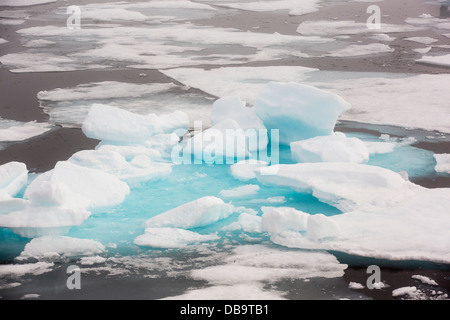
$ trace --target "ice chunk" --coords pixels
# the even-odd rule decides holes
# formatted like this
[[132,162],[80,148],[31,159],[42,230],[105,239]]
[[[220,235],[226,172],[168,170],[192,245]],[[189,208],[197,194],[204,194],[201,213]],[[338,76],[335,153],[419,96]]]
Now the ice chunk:
[[0,215],[0,227],[5,227],[10,229],[15,233],[23,237],[31,238],[48,235],[61,235],[67,233],[72,226],[80,225],[83,222],[90,216],[91,212],[81,209],[74,209],[59,207],[41,207],[27,206],[26,208],[20,211],[14,211],[7,214]]
[[420,275],[412,275],[411,278],[419,281],[424,284],[427,284],[433,286],[438,286],[438,283],[434,280],[426,276]]
[[46,273],[51,271],[55,263],[49,262],[35,262],[37,263],[19,264],[4,264],[0,265],[0,275],[3,279],[3,277],[11,277],[16,278],[28,274],[38,275]]
[[35,121],[26,122],[22,122],[18,121],[8,120],[0,118],[0,142],[13,142],[26,140],[42,134],[50,130],[51,129],[51,125],[47,123],[39,123]]
[[[248,139],[252,142],[248,144],[249,151],[254,151],[266,148],[268,143],[267,130],[259,117],[255,114],[255,108],[251,107],[246,107],[246,103],[236,96],[229,96],[218,99],[214,102],[211,114],[211,122],[214,126],[224,120],[231,119],[236,121],[242,129],[247,130],[249,134],[253,128],[254,130],[254,134],[249,135]],[[261,130],[265,133],[260,135],[258,130]]]
[[0,6],[20,7],[25,6],[31,6],[36,5],[50,3],[58,1],[56,0],[0,0]]
[[265,129],[265,128],[261,120],[257,116],[253,107],[246,107],[246,103],[236,96],[228,96],[219,99],[214,102],[213,107],[211,114],[211,123],[214,125],[222,121],[222,120],[231,119],[235,120],[243,129],[253,128],[258,129]]
[[340,234],[340,228],[337,222],[329,218],[322,214],[317,214],[313,215],[309,215],[307,221],[307,232],[306,236],[311,239],[316,241],[321,239],[338,237]]
[[211,196],[206,196],[175,208],[160,214],[147,220],[144,225],[147,227],[167,227],[187,229],[204,226],[214,223],[229,216],[233,213],[234,208],[231,204],[227,204],[221,199]]
[[255,170],[261,167],[267,166],[269,162],[253,159],[248,159],[246,160],[242,160],[230,166],[231,172],[234,178],[235,178],[242,181],[246,181],[257,178],[256,177],[254,171]]
[[258,185],[248,184],[249,185],[240,186],[232,189],[224,190],[220,191],[220,195],[225,198],[243,197],[257,194],[260,188]]
[[81,265],[89,265],[100,264],[106,262],[106,258],[99,256],[90,256],[88,257],[82,257],[80,260]]
[[112,175],[99,170],[83,167],[72,163],[68,161],[61,161],[56,164],[54,169],[40,175],[29,185],[25,191],[24,198],[30,200],[37,205],[51,205],[62,206],[68,208],[98,208],[112,206],[121,203],[130,192],[128,185]]
[[419,59],[416,60],[416,62],[441,66],[447,67],[450,66],[450,54],[446,54],[448,55],[432,56],[424,56]]
[[409,38],[405,38],[404,40],[416,42],[424,44],[429,45],[433,43],[438,41],[439,40],[429,37],[407,37]]
[[288,144],[294,141],[302,140],[322,135],[328,135],[332,134],[338,117],[342,112],[348,110],[351,106],[338,95],[307,85],[295,83],[284,83],[272,82],[262,87],[255,101],[255,107],[256,113],[262,120],[268,130],[274,129],[279,130],[279,139],[281,144]]
[[0,44],[7,43],[8,41],[2,38],[0,38]]
[[436,161],[435,171],[437,172],[448,173],[450,174],[450,154],[434,154],[434,157]]
[[277,234],[287,230],[296,231],[298,232],[307,230],[307,226],[308,214],[304,212],[288,207],[260,207],[263,212],[262,219],[262,230],[270,233],[271,234]]
[[359,56],[379,54],[380,53],[393,52],[396,50],[385,44],[375,43],[370,44],[362,45],[350,45],[342,49],[336,50],[326,55],[328,56],[335,57],[348,57]]
[[318,0],[308,0],[300,2],[293,0],[274,0],[270,1],[266,1],[235,2],[220,2],[220,6],[244,10],[259,12],[264,12],[268,11],[271,12],[277,10],[288,10],[290,15],[301,15],[317,11],[320,5]]
[[194,232],[187,230],[176,228],[146,228],[144,234],[139,236],[135,238],[134,243],[141,246],[146,246],[156,248],[182,248],[187,246],[191,244],[220,239],[216,234],[212,234],[204,235]]
[[369,160],[369,151],[364,142],[357,138],[348,138],[342,133],[337,132],[328,136],[320,136],[300,141],[291,142],[290,144],[292,160],[299,162],[339,162],[364,163]]
[[228,161],[234,161],[235,158],[242,159],[248,156],[247,141],[247,137],[245,132],[234,119],[226,119],[207,129],[194,135],[193,137],[186,140],[183,152],[193,154],[195,158],[209,164],[222,164]]
[[5,200],[0,200],[0,215],[7,213],[9,213],[15,211],[20,211],[26,209],[29,205],[29,201],[19,198],[8,198]]
[[25,247],[20,256],[16,258],[18,260],[39,259],[50,259],[69,258],[73,257],[95,255],[103,252],[105,248],[100,242],[90,239],[82,239],[63,236],[44,236],[38,238],[32,239]]
[[13,161],[0,166],[0,201],[5,200],[11,198],[21,191],[21,190],[26,184],[28,180],[28,171],[25,164],[19,162]]
[[100,148],[96,150],[86,150],[80,151],[71,156],[68,161],[77,165],[89,168],[96,169],[115,176],[120,179],[130,184],[136,184],[145,181],[159,180],[169,175],[172,171],[170,163],[157,163],[153,164],[150,158],[146,155],[137,155],[128,162],[120,153],[110,150]]
[[121,109],[100,104],[94,104],[91,108],[82,126],[83,133],[88,137],[100,140],[134,143],[144,142],[154,134],[156,130],[156,125],[152,122],[153,119],[138,115]]
[[387,206],[397,201],[416,193],[420,187],[404,180],[399,174],[384,168],[362,164],[321,162],[320,163],[289,164],[279,165],[278,173],[270,175],[262,175],[257,169],[255,172],[258,180],[265,184],[283,186],[291,188],[299,192],[310,192],[321,201],[334,206],[341,210],[346,211],[363,206],[370,205]]

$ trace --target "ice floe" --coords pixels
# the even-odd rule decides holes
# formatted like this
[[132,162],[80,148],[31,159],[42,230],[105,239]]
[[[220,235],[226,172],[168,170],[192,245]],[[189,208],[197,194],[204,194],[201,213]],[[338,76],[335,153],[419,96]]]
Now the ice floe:
[[[357,138],[348,138],[342,133],[337,132],[330,135],[324,136],[319,136],[304,140],[291,142],[290,147],[293,160],[297,162],[340,162],[363,163],[368,162],[370,152],[365,143]],[[376,149],[372,144],[372,150]],[[380,151],[379,149],[375,151]]]
[[145,223],[145,227],[165,227],[189,229],[204,226],[216,222],[225,218],[232,214],[234,211],[234,206],[225,202],[221,199],[211,196],[206,196],[167,211],[148,219]]
[[434,157],[436,161],[435,170],[437,172],[446,173],[450,173],[450,154],[434,154]]
[[[26,140],[40,135],[45,133],[49,131],[52,127],[49,123],[32,121],[28,122],[24,122],[4,119],[0,118],[0,143],[11,142],[16,142]],[[1,144],[0,147],[1,150]]]
[[318,89],[314,87],[291,82],[291,83],[271,82],[262,86],[255,101],[255,110],[257,115],[261,119],[268,130],[274,129],[279,131],[279,140],[281,144],[288,144],[291,142],[323,135],[329,135],[333,132],[337,119],[341,113],[349,109],[350,105],[343,99],[337,95]]
[[27,244],[17,260],[23,261],[30,259],[43,259],[54,260],[77,257],[81,256],[98,254],[103,252],[105,248],[102,244],[97,241],[89,239],[81,239],[63,236],[44,236],[42,237],[34,238]]
[[191,231],[183,229],[177,228],[173,228],[164,227],[160,228],[146,228],[144,234],[139,236],[135,238],[134,243],[138,245],[156,248],[182,248],[190,244],[200,243],[202,242],[220,239],[216,234],[210,234],[204,235]]
[[25,164],[17,161],[12,161],[14,162],[9,162],[0,166],[0,201],[4,200],[8,200],[17,195],[25,186],[28,180],[28,170]]

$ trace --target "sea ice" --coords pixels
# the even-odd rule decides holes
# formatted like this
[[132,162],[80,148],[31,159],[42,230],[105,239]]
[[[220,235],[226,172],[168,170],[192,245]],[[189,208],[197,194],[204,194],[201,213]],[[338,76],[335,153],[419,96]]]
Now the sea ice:
[[46,273],[51,271],[51,269],[55,264],[51,262],[35,262],[37,263],[19,264],[4,264],[0,265],[0,275],[3,279],[3,277],[9,277],[16,278],[28,274],[38,275]]
[[357,138],[347,138],[344,133],[337,132],[327,136],[321,136],[299,141],[291,142],[290,145],[292,160],[299,162],[339,162],[364,163],[369,160],[369,150],[364,142]]
[[16,259],[20,261],[31,259],[47,259],[51,260],[63,258],[68,258],[93,255],[101,253],[105,251],[105,247],[100,242],[90,239],[82,239],[63,236],[44,236],[38,238],[32,239],[25,247],[21,254]]
[[0,200],[6,200],[10,199],[19,193],[25,186],[28,180],[28,170],[25,164],[20,162],[12,161],[14,162],[9,162],[0,166]]
[[398,174],[390,170],[379,167],[362,164],[345,163],[321,162],[319,163],[285,164],[279,165],[279,169],[277,173],[272,175],[263,175],[257,170],[255,171],[257,179],[264,184],[274,185],[288,187],[298,192],[310,192],[321,201],[334,206],[343,211],[347,211],[370,205],[379,206],[388,206],[399,199],[403,199],[409,195],[416,194],[420,187],[406,181]]
[[237,162],[237,163],[231,165],[230,168],[232,176],[237,179],[242,181],[246,181],[257,178],[256,177],[254,171],[255,170],[261,167],[263,167],[268,166],[268,162],[254,159],[245,159],[247,160],[242,160]]
[[263,213],[261,222],[262,230],[271,234],[277,234],[289,230],[298,232],[307,230],[307,226],[308,214],[304,212],[288,207],[266,207],[262,206],[261,209]]
[[55,2],[58,0],[0,0],[0,6],[9,6],[14,7],[29,6],[43,4]]
[[24,198],[30,200],[36,205],[51,205],[62,206],[66,208],[76,208],[91,209],[112,206],[121,203],[130,192],[129,186],[114,176],[100,170],[83,167],[68,161],[59,161],[53,169],[38,176],[25,190]]
[[149,219],[145,223],[145,227],[151,227],[155,228],[166,227],[187,229],[204,226],[211,224],[228,217],[235,211],[233,205],[225,203],[223,200],[212,196],[206,196],[180,206],[155,216]]
[[432,56],[424,56],[419,59],[416,60],[416,62],[422,63],[435,65],[447,67],[450,66],[450,54],[446,54],[448,55]]
[[340,228],[337,222],[322,214],[316,214],[314,215],[309,215],[307,219],[307,231],[306,236],[310,239],[315,241],[328,238],[335,238],[340,236]]
[[296,83],[284,83],[272,82],[262,86],[256,99],[254,108],[268,130],[279,130],[279,140],[281,144],[288,144],[291,142],[311,138],[316,136],[332,134],[337,119],[340,114],[350,108],[350,105],[343,99],[337,95],[308,85],[304,85]]
[[249,184],[242,186],[236,187],[232,189],[223,190],[219,192],[220,196],[227,198],[244,197],[257,194],[260,188],[258,185]]
[[47,206],[33,206],[29,205],[24,210],[13,211],[9,213],[0,215],[0,227],[5,227],[10,229],[15,233],[23,237],[32,238],[48,235],[61,235],[67,233],[72,226],[76,226],[81,224],[89,217],[91,213],[83,209],[73,209],[61,207]]
[[435,170],[437,172],[445,173],[449,173],[450,175],[450,154],[434,154],[434,157],[436,161]]
[[156,248],[182,248],[188,245],[198,243],[220,239],[217,234],[213,234],[203,235],[192,231],[176,228],[172,228],[165,227],[161,228],[146,228],[144,234],[139,236],[135,238],[134,243],[138,245]]
[[337,57],[348,57],[359,56],[379,54],[379,53],[394,52],[395,50],[389,46],[384,44],[376,43],[370,43],[372,44],[360,45],[350,45],[342,49],[336,50],[330,53],[326,54],[326,56]]
[[47,123],[40,123],[35,121],[25,122],[4,119],[0,118],[0,142],[14,142],[26,140],[42,134],[50,130],[52,126]]

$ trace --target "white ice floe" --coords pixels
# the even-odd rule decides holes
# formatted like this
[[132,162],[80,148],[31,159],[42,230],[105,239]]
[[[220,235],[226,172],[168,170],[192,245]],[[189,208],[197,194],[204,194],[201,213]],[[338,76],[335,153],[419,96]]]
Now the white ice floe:
[[372,44],[356,45],[350,45],[344,48],[336,50],[326,54],[326,56],[337,57],[348,57],[359,56],[372,55],[376,54],[393,52],[396,50],[385,44],[377,43],[370,43]]
[[261,217],[251,213],[244,212],[239,215],[239,219],[235,222],[221,229],[228,231],[239,230],[250,233],[261,233],[262,231],[262,219]]
[[269,0],[271,1],[257,2],[253,1],[247,2],[231,2],[221,1],[213,2],[214,4],[225,7],[243,10],[259,12],[270,12],[278,10],[288,10],[289,15],[301,15],[309,13],[315,12],[319,9],[320,5],[320,1],[316,0],[308,0],[300,2],[293,0]]
[[68,161],[77,165],[102,171],[115,176],[131,185],[146,181],[152,181],[159,180],[168,176],[172,171],[172,165],[169,163],[153,163],[150,157],[146,154],[137,154],[128,162],[124,156],[117,152],[112,150],[106,150],[109,148],[100,148],[96,150],[86,150],[80,151],[71,156]]
[[56,2],[58,0],[0,0],[0,6],[20,7],[25,6],[29,6],[43,4]]
[[292,81],[314,86],[337,94],[351,104],[351,109],[341,114],[339,119],[367,123],[391,125],[410,128],[417,128],[434,131],[450,132],[450,114],[447,109],[450,93],[446,86],[450,79],[449,74],[423,74],[419,75],[382,73],[336,72],[325,72],[309,68],[290,66],[281,66],[277,67],[225,67],[207,70],[195,68],[184,68],[164,70],[165,74],[178,80],[186,85],[199,89],[219,97],[234,95],[238,96],[249,104],[253,104],[261,87],[271,81],[288,82]]
[[193,244],[220,239],[216,234],[211,234],[203,235],[192,231],[176,228],[168,228],[165,227],[161,228],[146,228],[144,234],[139,236],[134,239],[134,243],[138,245],[156,248],[182,248],[187,246]]
[[411,278],[419,281],[424,284],[427,284],[433,286],[438,286],[438,283],[434,280],[426,276],[420,275],[412,275]]
[[246,181],[257,178],[256,177],[254,171],[255,170],[261,167],[264,167],[268,165],[268,162],[254,159],[245,159],[247,160],[242,160],[230,166],[231,173],[233,176],[235,178],[242,181]]
[[151,112],[159,115],[183,112],[188,116],[191,122],[197,120],[209,122],[209,115],[211,108],[211,98],[206,94],[191,92],[184,87],[170,83],[150,83],[140,84],[112,81],[103,81],[83,84],[69,88],[58,88],[48,91],[39,91],[38,96],[42,108],[50,117],[50,122],[69,127],[80,127],[85,119],[92,105],[100,100],[105,104],[132,112],[141,115],[145,115]]
[[51,271],[55,263],[49,262],[35,262],[37,263],[19,264],[4,264],[0,265],[0,276],[5,277],[17,278],[28,274],[37,275],[43,274]]
[[367,162],[369,159],[369,150],[364,142],[357,138],[347,138],[344,133],[337,132],[330,135],[324,136],[319,136],[304,140],[291,142],[290,145],[292,159],[297,162],[340,162],[363,163]]
[[192,154],[197,160],[202,161],[208,164],[220,164],[234,162],[234,158],[241,160],[246,158],[249,154],[248,131],[253,137],[255,132],[250,129],[250,131],[242,129],[238,123],[232,119],[226,119],[203,131],[196,131],[193,137],[184,140],[183,145],[183,154],[184,156]]
[[80,260],[80,264],[85,266],[89,266],[97,264],[101,264],[105,262],[106,262],[107,259],[103,257],[99,256],[88,256],[86,257],[82,257]]
[[0,118],[0,142],[14,142],[26,140],[40,135],[50,130],[52,126],[48,123],[42,122],[42,123],[34,121],[27,122],[23,122],[11,120],[4,119]]
[[314,215],[309,215],[307,218],[307,228],[306,237],[314,241],[330,238],[335,238],[339,237],[341,233],[339,225],[337,222],[322,214],[316,214]]
[[23,237],[32,238],[47,235],[61,235],[67,233],[72,226],[76,226],[81,224],[89,217],[91,213],[83,209],[74,209],[55,206],[33,206],[29,205],[24,210],[12,211],[6,214],[0,215],[0,227],[5,227],[10,229],[15,233]]
[[406,286],[408,287],[403,287],[396,289],[392,291],[392,296],[395,297],[408,296],[409,298],[413,298],[418,297],[421,293],[421,291],[416,288],[418,287],[412,286]]
[[433,43],[438,41],[439,40],[434,38],[428,37],[409,37],[404,39],[405,40],[419,43],[429,45]]
[[61,206],[67,208],[91,209],[112,206],[121,203],[130,192],[129,186],[114,176],[100,170],[80,166],[68,161],[62,161],[57,163],[53,169],[38,176],[25,190],[24,198],[32,201],[34,205],[46,205]]
[[242,186],[236,187],[232,189],[222,190],[219,193],[221,197],[227,198],[244,197],[257,194],[260,188],[258,185],[249,184]]
[[298,232],[307,230],[307,222],[309,214],[289,207],[266,207],[262,206],[261,209],[263,213],[262,215],[261,228],[262,230],[271,234],[277,234],[289,230]]
[[20,192],[25,186],[28,180],[28,170],[25,164],[20,162],[13,161],[0,165],[0,200],[9,200]]
[[343,99],[337,95],[319,89],[311,86],[292,82],[288,83],[272,82],[262,86],[256,99],[254,108],[257,114],[268,130],[279,130],[279,140],[281,144],[288,144],[291,142],[311,138],[316,136],[332,134],[337,119],[340,114],[350,108],[350,105]]
[[[367,24],[350,20],[342,20],[338,21],[326,20],[308,20],[301,23],[297,28],[297,32],[303,35],[314,36],[324,36],[345,35],[349,35],[367,33],[379,33],[377,29],[372,30],[367,28]],[[396,25],[383,23],[382,26],[383,33],[404,32],[421,30],[424,27],[407,25]]]
[[282,186],[291,188],[296,191],[301,192],[309,192],[323,202],[327,203],[334,206],[343,211],[347,211],[371,205],[376,206],[388,206],[397,200],[398,198],[402,199],[408,195],[415,194],[420,187],[411,183],[406,182],[400,175],[394,172],[380,167],[361,164],[347,163],[319,162],[321,163],[308,163],[285,165],[279,165],[279,169],[277,173],[272,175],[262,175],[256,170],[255,172],[258,180],[265,184]]
[[421,58],[416,60],[416,62],[435,65],[441,66],[448,67],[450,66],[450,54],[446,54],[448,55],[432,56],[424,56]]
[[205,280],[214,285],[233,285],[246,283],[265,282],[274,282],[283,279],[302,279],[318,277],[333,278],[342,276],[347,266],[338,262],[335,257],[330,254],[323,252],[293,251],[270,247],[262,245],[242,245],[235,248],[232,253],[225,258],[225,264],[216,265],[192,271],[191,277],[198,280]]
[[325,241],[312,241],[298,232],[286,232],[270,237],[273,242],[290,247],[317,249],[336,250],[355,255],[396,260],[424,260],[448,263],[450,258],[448,245],[450,241],[448,231],[450,220],[447,208],[450,204],[450,189],[426,189],[405,180],[398,174],[382,168],[358,164],[328,163],[281,165],[277,175],[269,176],[255,175],[263,183],[290,187],[300,192],[310,192],[320,200],[340,208],[344,213],[327,218],[336,222],[340,230],[339,236]]
[[358,290],[364,289],[365,288],[364,285],[361,284],[356,282],[350,282],[348,287],[351,289]]
[[115,142],[127,144],[136,144],[143,143],[154,135],[159,133],[172,132],[178,129],[182,129],[187,130],[189,126],[189,120],[186,114],[180,111],[167,115],[158,116],[154,114],[140,115],[115,107],[99,104],[94,104],[90,109],[82,125],[83,132],[87,137],[110,142]]
[[234,207],[230,204],[225,203],[223,200],[212,196],[207,196],[182,205],[153,217],[149,219],[145,222],[145,226],[154,228],[165,227],[188,229],[198,227],[205,226],[223,219],[231,215],[234,211]]
[[450,154],[434,154],[434,157],[436,161],[435,170],[436,172],[449,173],[450,175]]
[[40,259],[47,259],[51,260],[63,258],[68,258],[82,256],[88,256],[98,254],[105,251],[105,247],[100,242],[90,239],[82,239],[63,236],[45,236],[33,239],[28,243],[26,245],[20,256],[16,258],[17,260]]
[[2,38],[0,38],[0,44],[7,43],[8,41]]

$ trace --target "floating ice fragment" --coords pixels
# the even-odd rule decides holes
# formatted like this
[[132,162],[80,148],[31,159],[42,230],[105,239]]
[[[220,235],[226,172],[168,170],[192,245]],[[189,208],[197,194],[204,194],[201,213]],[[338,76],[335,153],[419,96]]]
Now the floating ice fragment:
[[308,214],[290,207],[260,207],[263,212],[262,219],[262,230],[270,233],[271,234],[277,234],[287,230],[296,231],[298,232],[307,230],[307,226]]
[[139,236],[134,239],[134,243],[138,245],[156,248],[182,248],[187,246],[191,244],[214,240],[220,239],[216,234],[212,234],[204,235],[194,232],[187,230],[176,228],[169,228],[166,227],[162,228],[146,228],[144,234]]
[[292,159],[297,162],[339,162],[364,163],[369,160],[369,151],[364,142],[357,138],[347,138],[344,133],[337,132],[328,136],[320,136],[300,141],[291,142],[290,144]]
[[83,208],[85,209],[107,207],[121,203],[130,192],[128,185],[112,175],[97,169],[93,169],[80,166],[68,161],[60,161],[55,166],[55,168],[38,176],[25,190],[24,198],[30,200],[36,205],[51,205],[62,206],[66,208]]
[[13,161],[2,165],[0,165],[0,201],[9,199],[15,196],[26,184],[28,180],[28,171],[25,164],[20,162]]
[[251,195],[256,195],[260,188],[258,185],[247,184],[249,185],[240,186],[232,189],[224,190],[220,191],[220,195],[225,198],[243,197]]
[[434,280],[426,276],[420,275],[412,275],[411,278],[419,281],[424,284],[432,285],[433,286],[438,286],[438,283]]
[[340,228],[337,222],[322,214],[316,214],[314,215],[309,215],[307,218],[307,231],[306,236],[310,239],[315,241],[324,239],[329,238],[334,238],[339,237],[340,233]]
[[25,247],[21,254],[16,259],[20,260],[35,259],[53,259],[95,255],[103,252],[105,248],[100,242],[89,239],[83,239],[61,236],[46,236],[32,239]]
[[449,173],[450,175],[450,154],[434,154],[434,157],[436,161],[435,170],[436,172]]
[[160,214],[147,220],[144,225],[147,227],[167,227],[187,229],[204,226],[214,223],[231,215],[234,211],[234,207],[230,204],[226,204],[222,199],[211,196],[206,196],[175,208]]
[[267,166],[269,162],[258,160],[252,159],[248,159],[246,160],[242,160],[230,166],[230,169],[233,176],[235,178],[242,181],[246,181],[257,178],[256,177],[254,171],[255,170],[261,167]]
[[307,85],[295,83],[284,83],[272,82],[262,86],[255,102],[255,107],[256,113],[263,122],[268,130],[274,129],[279,131],[279,140],[281,144],[289,144],[290,142],[302,140],[318,136],[332,134],[338,117],[343,112],[349,109],[350,105],[338,95]]

